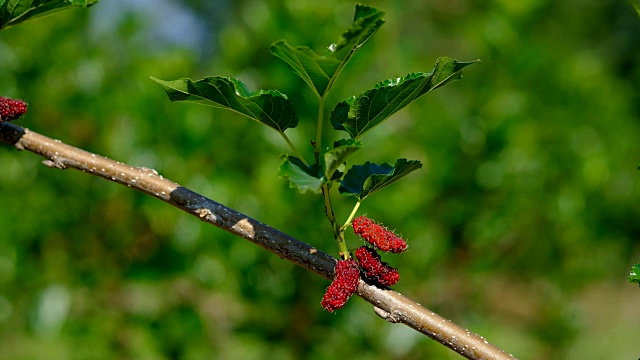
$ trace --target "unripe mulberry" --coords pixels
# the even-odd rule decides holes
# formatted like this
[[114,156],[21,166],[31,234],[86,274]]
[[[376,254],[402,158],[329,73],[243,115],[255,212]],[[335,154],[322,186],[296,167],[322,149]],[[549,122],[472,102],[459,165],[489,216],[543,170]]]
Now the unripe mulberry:
[[8,98],[0,97],[0,122],[9,121],[16,119],[22,115],[27,112],[27,105],[24,101],[20,100],[15,100]]
[[352,221],[352,225],[355,233],[370,243],[377,248],[382,251],[394,253],[400,253],[405,251],[407,247],[407,243],[401,238],[389,230],[370,219],[364,216],[360,216]]
[[357,288],[360,277],[360,270],[355,260],[351,259],[339,260],[336,265],[334,280],[327,289],[321,302],[321,304],[327,311],[332,312],[344,306],[349,298],[354,294]]
[[358,260],[361,269],[365,278],[380,285],[387,286],[391,286],[397,283],[400,277],[397,270],[381,260],[379,254],[373,249],[366,246],[362,246],[356,250],[355,255]]

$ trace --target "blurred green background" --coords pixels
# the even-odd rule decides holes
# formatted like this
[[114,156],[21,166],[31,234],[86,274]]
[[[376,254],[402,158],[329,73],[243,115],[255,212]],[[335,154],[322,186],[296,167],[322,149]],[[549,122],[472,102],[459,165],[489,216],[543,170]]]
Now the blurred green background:
[[[463,60],[483,60],[464,71],[464,78],[418,100],[362,139],[366,146],[353,161],[393,162],[402,157],[423,161],[424,168],[366,201],[360,210],[396,229],[410,241],[410,251],[400,257],[385,257],[403,276],[395,289],[523,359],[632,359],[639,358],[640,290],[626,281],[631,264],[640,261],[640,173],[640,19],[628,2],[607,0],[370,1],[387,12],[387,22],[348,65],[328,101],[329,106],[384,79],[430,69],[439,55]],[[324,312],[318,304],[328,282],[253,245],[125,187],[77,172],[48,169],[35,155],[0,144],[0,359],[332,359],[336,356],[352,359],[456,359],[460,356],[402,325],[388,324],[374,315],[370,305],[356,298],[335,314]],[[230,112],[191,104],[171,103],[149,76],[165,79],[219,75],[241,78],[251,88],[277,89],[290,96],[302,121],[299,127],[286,132],[306,152],[315,126],[315,100],[310,90],[277,59],[269,55],[269,45],[280,38],[321,51],[351,24],[354,3],[345,1],[106,0],[87,10],[67,11],[0,31],[0,95],[25,99],[30,105],[28,114],[18,124],[79,147],[137,166],[154,167],[164,176],[337,256],[319,196],[297,194],[276,176],[280,154],[289,150],[274,131]],[[354,200],[335,196],[337,217],[346,218]]]

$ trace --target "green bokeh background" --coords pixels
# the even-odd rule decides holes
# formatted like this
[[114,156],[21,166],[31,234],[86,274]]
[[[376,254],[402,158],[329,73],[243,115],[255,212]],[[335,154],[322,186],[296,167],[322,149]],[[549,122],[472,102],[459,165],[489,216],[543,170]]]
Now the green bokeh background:
[[[354,156],[354,161],[392,162],[401,157],[423,161],[425,168],[366,200],[360,210],[402,233],[410,241],[410,252],[385,259],[399,268],[402,278],[395,289],[523,359],[629,359],[639,357],[640,291],[626,280],[631,264],[640,261],[640,173],[640,19],[628,3],[610,0],[436,1],[371,1],[387,11],[387,22],[348,65],[327,102],[331,105],[384,79],[430,70],[438,56],[483,61],[465,70],[463,79],[425,96],[364,137],[365,148]],[[48,169],[35,155],[0,144],[0,359],[335,359],[457,359],[461,356],[404,326],[389,324],[374,315],[370,305],[356,298],[335,314],[325,313],[318,304],[328,282],[253,245],[125,187],[77,172]],[[65,142],[129,164],[154,168],[166,177],[333,254],[337,254],[319,197],[297,194],[276,176],[280,155],[289,149],[274,131],[232,113],[191,104],[170,103],[149,76],[165,79],[218,75],[238,77],[252,88],[277,89],[291,97],[302,124],[286,133],[308,155],[315,124],[315,100],[311,91],[268,51],[271,43],[279,39],[321,50],[351,24],[354,3],[343,1],[138,1],[138,8],[105,0],[90,9],[67,11],[0,31],[0,95],[28,100],[29,112],[18,124]],[[335,194],[337,217],[347,217],[354,200]],[[173,4],[173,11],[159,12],[160,4]]]

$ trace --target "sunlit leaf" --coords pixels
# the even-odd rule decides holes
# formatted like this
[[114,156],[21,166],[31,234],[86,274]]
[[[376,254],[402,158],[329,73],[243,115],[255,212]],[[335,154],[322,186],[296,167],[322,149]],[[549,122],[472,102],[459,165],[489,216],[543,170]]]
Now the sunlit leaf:
[[322,97],[328,92],[343,68],[356,51],[385,23],[382,19],[384,12],[374,7],[358,4],[355,12],[354,21],[347,31],[343,33],[338,41],[330,46],[322,56],[306,46],[291,46],[283,40],[278,41],[271,46],[271,53],[286,62],[288,66],[310,86],[318,96]]
[[309,191],[317,194],[321,192],[321,188],[323,184],[323,179],[321,171],[315,167],[310,167],[306,165],[298,158],[292,156],[282,155],[283,162],[280,166],[278,175],[281,177],[290,181],[290,188],[296,188],[301,193],[305,193]]
[[351,167],[341,182],[339,190],[341,194],[346,195],[355,196],[361,201],[375,192],[395,182],[409,173],[421,168],[422,164],[416,160],[399,159],[394,166],[388,163],[382,164],[375,164],[367,161],[364,165],[355,165]]
[[356,151],[363,147],[362,143],[353,139],[342,139],[334,143],[334,148],[329,150],[322,155],[321,162],[325,178],[331,180],[335,178],[334,173],[344,164],[348,157],[352,155]]
[[461,77],[462,69],[475,62],[459,62],[453,59],[443,57],[438,59],[432,73],[413,73],[401,78],[387,80],[379,83],[373,88],[359,95],[345,100],[337,104],[331,115],[331,123],[336,130],[343,130],[348,132],[352,138],[358,138],[422,95]]
[[630,0],[632,5],[635,9],[639,16],[640,16],[640,0]]
[[0,29],[6,28],[13,26],[29,19],[51,14],[57,11],[73,7],[88,7],[96,3],[99,0],[0,0]]
[[275,90],[269,90],[249,91],[241,81],[236,79],[217,76],[205,78],[197,81],[189,79],[183,79],[171,81],[165,81],[151,77],[151,79],[162,86],[171,101],[186,101],[231,110],[260,122],[280,132],[297,126],[298,118],[294,111],[291,103],[285,95]]

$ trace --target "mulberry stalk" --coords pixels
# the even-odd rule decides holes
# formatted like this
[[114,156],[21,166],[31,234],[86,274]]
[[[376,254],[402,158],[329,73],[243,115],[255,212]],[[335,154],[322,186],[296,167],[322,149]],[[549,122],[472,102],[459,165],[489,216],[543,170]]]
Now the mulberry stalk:
[[10,121],[18,118],[22,115],[27,112],[27,105],[24,101],[20,100],[16,100],[4,97],[0,97],[0,122]]
[[348,259],[346,260],[339,260],[336,265],[334,280],[327,289],[321,302],[321,304],[327,311],[332,312],[344,306],[349,298],[354,294],[357,288],[360,277],[360,271],[357,263],[352,259]]
[[379,254],[373,249],[366,246],[362,246],[356,250],[355,254],[365,278],[377,284],[385,286],[391,286],[397,283],[400,277],[397,270],[381,260]]
[[373,246],[382,251],[394,253],[399,253],[404,252],[407,248],[407,243],[401,238],[383,226],[376,223],[372,220],[364,216],[360,216],[352,221],[352,225],[355,233],[373,245]]

